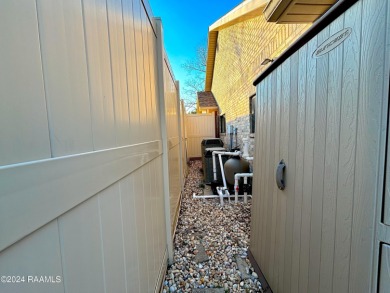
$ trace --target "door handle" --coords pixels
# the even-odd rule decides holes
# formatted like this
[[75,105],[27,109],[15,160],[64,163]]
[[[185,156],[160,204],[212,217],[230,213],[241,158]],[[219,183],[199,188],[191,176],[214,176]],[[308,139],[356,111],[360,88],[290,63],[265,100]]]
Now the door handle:
[[285,173],[286,165],[283,160],[281,160],[277,167],[276,172],[276,181],[277,185],[280,190],[284,190],[285,188]]

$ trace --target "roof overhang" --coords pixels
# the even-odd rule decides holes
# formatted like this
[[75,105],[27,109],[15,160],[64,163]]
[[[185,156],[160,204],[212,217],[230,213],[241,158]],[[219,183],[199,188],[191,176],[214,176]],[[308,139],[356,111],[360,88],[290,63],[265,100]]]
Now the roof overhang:
[[246,0],[225,15],[214,23],[209,27],[209,31],[216,31],[230,26],[255,17],[262,15],[264,8],[270,0]]
[[339,0],[271,0],[266,7],[264,11],[264,14],[268,22],[275,22],[283,24],[292,23],[310,23],[315,21],[322,15],[334,4]]
[[232,10],[214,23],[209,27],[208,46],[208,51],[206,68],[205,91],[211,91],[214,68],[215,59],[217,44],[218,35],[218,31],[219,31],[225,28],[249,19],[262,15],[264,8],[269,1],[270,0],[246,0]]
[[359,0],[340,0],[334,5],[319,19],[302,35],[284,51],[281,55],[276,58],[272,64],[265,69],[256,79],[252,85],[256,86],[261,82],[268,76],[285,61],[289,58],[305,45],[334,21],[343,14]]
[[325,13],[330,7],[339,0],[246,0],[214,23],[209,28],[207,61],[206,66],[205,91],[211,91],[213,79],[214,67],[217,46],[218,32],[223,29],[230,26],[261,15],[264,15],[268,22],[275,22],[283,24],[292,23],[312,23]]

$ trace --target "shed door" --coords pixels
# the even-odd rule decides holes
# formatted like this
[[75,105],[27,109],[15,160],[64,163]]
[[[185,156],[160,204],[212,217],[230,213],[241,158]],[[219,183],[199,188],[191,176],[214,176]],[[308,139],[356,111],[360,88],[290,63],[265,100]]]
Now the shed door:
[[382,248],[380,266],[380,276],[379,289],[379,293],[385,293],[389,292],[390,284],[390,246],[383,243]]
[[[375,292],[377,265],[372,265],[379,258],[379,242],[375,242],[375,227],[378,223],[376,211],[383,185],[385,143],[386,139],[387,95],[384,89],[384,81],[388,82],[389,60],[385,62],[376,56],[390,56],[385,42],[387,32],[386,15],[389,1],[363,0],[358,2],[289,58],[257,85],[257,102],[256,151],[254,166],[254,184],[250,249],[263,272],[274,293]],[[341,45],[319,58],[314,58],[313,54],[319,46],[338,32],[347,28],[351,28],[351,34]],[[285,174],[286,190],[278,190],[275,181],[275,173],[278,163],[283,159],[287,166]],[[390,195],[386,203],[387,211],[386,218],[390,226]],[[389,239],[390,230],[382,223],[382,234]]]
[[388,136],[387,147],[388,147],[387,152],[386,176],[385,187],[383,203],[383,219],[382,223],[385,224],[386,227],[383,228],[388,229],[390,233],[390,160],[389,155],[390,157],[390,143],[389,138]]
[[[379,293],[384,293],[389,292],[390,284],[390,139],[389,126],[388,124],[387,133],[387,144],[385,184],[384,183],[383,201],[379,203],[378,213],[377,234],[376,244],[377,252],[379,259],[378,264],[377,262],[379,272],[378,276],[379,280]],[[388,91],[390,92],[390,85],[389,83]],[[381,211],[383,212],[381,216]]]

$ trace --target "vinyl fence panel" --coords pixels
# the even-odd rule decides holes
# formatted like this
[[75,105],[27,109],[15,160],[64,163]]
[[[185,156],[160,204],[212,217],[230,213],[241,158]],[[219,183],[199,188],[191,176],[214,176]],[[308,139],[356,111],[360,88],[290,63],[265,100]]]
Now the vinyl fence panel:
[[169,178],[170,194],[171,230],[172,236],[173,238],[176,225],[178,220],[181,197],[181,181],[180,164],[182,164],[180,156],[181,141],[180,138],[178,119],[180,116],[180,109],[178,101],[179,101],[177,85],[171,68],[170,68],[167,56],[165,56],[164,78],[165,78],[165,110],[167,121],[168,148],[169,150],[168,158],[169,164]]
[[[0,275],[50,276],[59,281],[42,284],[24,284],[0,283],[0,292],[158,292],[166,268],[168,256],[167,244],[172,242],[171,234],[176,224],[181,193],[180,155],[181,143],[178,125],[180,121],[179,96],[167,56],[160,65],[157,56],[159,42],[156,23],[146,0],[28,0],[16,1],[6,0],[1,2],[0,32],[2,43],[0,50],[0,135]],[[163,153],[163,135],[160,127],[161,122],[160,107],[169,117],[169,152]],[[169,180],[164,181],[163,166],[165,157],[169,158]],[[170,189],[172,208],[166,209],[165,186]],[[158,72],[158,66],[165,66],[165,74],[160,87]],[[166,214],[173,218],[172,225],[166,226]],[[164,103],[160,103],[159,89],[162,89]]]
[[2,43],[0,54],[0,96],[0,133],[1,137],[0,144],[0,166],[4,165],[49,158],[51,154],[48,120],[46,113],[46,101],[41,59],[37,14],[35,1],[25,0],[19,2],[11,1],[0,1],[0,11],[7,11],[1,19],[0,32]]
[[188,114],[186,117],[186,128],[187,142],[187,146],[188,158],[201,157],[201,143],[203,139],[208,138],[214,138],[216,134],[215,133],[215,122],[213,114],[195,114],[197,115]]

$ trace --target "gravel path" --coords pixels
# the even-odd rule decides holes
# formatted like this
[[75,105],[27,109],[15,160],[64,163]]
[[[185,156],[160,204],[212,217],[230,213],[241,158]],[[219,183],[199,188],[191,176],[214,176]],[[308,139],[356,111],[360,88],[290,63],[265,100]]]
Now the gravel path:
[[192,193],[202,194],[203,190],[199,186],[202,180],[202,174],[200,173],[201,161],[191,161],[182,201],[180,215],[174,242],[175,249],[174,254],[174,264],[168,268],[164,283],[163,292],[192,292],[196,288],[223,288],[222,292],[262,292],[260,283],[247,257],[247,250],[249,245],[250,225],[250,199],[247,205],[241,202],[237,204],[226,204],[222,209],[219,204],[219,199],[192,199]]

